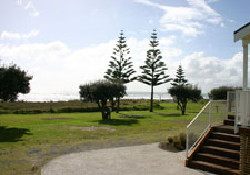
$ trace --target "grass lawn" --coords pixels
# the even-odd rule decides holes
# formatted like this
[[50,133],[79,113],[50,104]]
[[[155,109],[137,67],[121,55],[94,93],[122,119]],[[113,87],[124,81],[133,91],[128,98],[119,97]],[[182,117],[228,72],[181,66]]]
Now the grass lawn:
[[0,174],[8,175],[9,174],[40,174],[40,170],[45,163],[58,156],[69,153],[84,151],[91,149],[144,144],[166,140],[166,137],[179,134],[186,131],[186,127],[190,120],[199,112],[203,105],[201,104],[188,104],[187,114],[183,116],[176,109],[176,104],[172,103],[161,103],[160,105],[165,109],[152,112],[145,111],[121,111],[120,114],[112,113],[112,119],[108,121],[101,121],[101,113],[97,112],[89,113],[56,113],[34,114],[0,114]]

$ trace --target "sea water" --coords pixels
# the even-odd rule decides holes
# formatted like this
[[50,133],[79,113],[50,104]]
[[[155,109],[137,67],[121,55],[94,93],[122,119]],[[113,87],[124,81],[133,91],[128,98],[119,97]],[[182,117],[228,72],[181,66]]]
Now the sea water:
[[[63,101],[72,100],[76,100],[80,99],[80,97],[79,93],[65,92],[61,93],[34,93],[24,94],[20,94],[18,99],[20,100],[29,101]],[[126,99],[150,99],[150,92],[127,92],[127,95],[122,98]],[[162,92],[154,92],[154,99],[162,100],[165,99],[171,99],[171,98],[170,94]]]
[[[60,93],[34,93],[24,94],[20,94],[18,99],[20,100],[29,101],[62,101],[75,100],[79,100],[80,98],[80,97],[79,93],[69,92],[64,92]],[[127,92],[127,95],[122,98],[124,99],[150,99],[151,92],[134,92],[130,91],[132,92]],[[154,92],[153,98],[157,100],[159,100],[172,99],[172,98],[169,93],[165,92]],[[203,93],[202,96],[204,98],[208,98],[207,94]]]

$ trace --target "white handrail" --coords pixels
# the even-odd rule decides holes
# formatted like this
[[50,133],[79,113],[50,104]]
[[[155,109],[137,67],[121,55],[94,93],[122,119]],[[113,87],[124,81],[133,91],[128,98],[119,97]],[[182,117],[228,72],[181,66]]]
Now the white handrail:
[[211,101],[211,99],[207,104],[207,105],[203,107],[201,111],[197,114],[195,118],[192,119],[192,120],[187,127],[188,129],[192,123],[196,120],[197,120],[197,119],[200,115],[207,107],[209,104],[210,106]]
[[209,100],[209,101],[201,110],[196,116],[197,117],[193,118],[187,127],[186,143],[186,154],[188,155],[186,155],[188,158],[189,150],[189,128],[192,124],[193,122],[197,120],[203,111],[210,105],[209,112],[209,123],[207,127],[205,129],[201,134],[197,140],[196,143],[195,141],[191,148],[193,148],[200,139],[204,133],[208,130],[211,125],[211,101],[213,100]]

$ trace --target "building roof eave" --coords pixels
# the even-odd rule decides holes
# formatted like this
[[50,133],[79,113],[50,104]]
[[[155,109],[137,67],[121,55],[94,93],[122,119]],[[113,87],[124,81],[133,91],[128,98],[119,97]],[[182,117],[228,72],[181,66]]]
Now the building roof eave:
[[250,36],[250,22],[246,24],[240,28],[238,30],[234,31],[234,42],[236,42],[240,40],[244,40],[246,38],[249,42],[249,39],[248,39]]

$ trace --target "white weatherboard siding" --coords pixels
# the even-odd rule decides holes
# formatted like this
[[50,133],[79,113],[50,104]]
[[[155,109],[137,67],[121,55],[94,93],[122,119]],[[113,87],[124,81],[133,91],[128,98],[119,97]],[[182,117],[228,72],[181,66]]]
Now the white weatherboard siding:
[[247,90],[248,89],[247,85],[248,87],[248,45],[250,42],[250,23],[248,23],[236,31],[234,33],[234,42],[236,42],[240,40],[242,40],[243,54],[243,90]]

